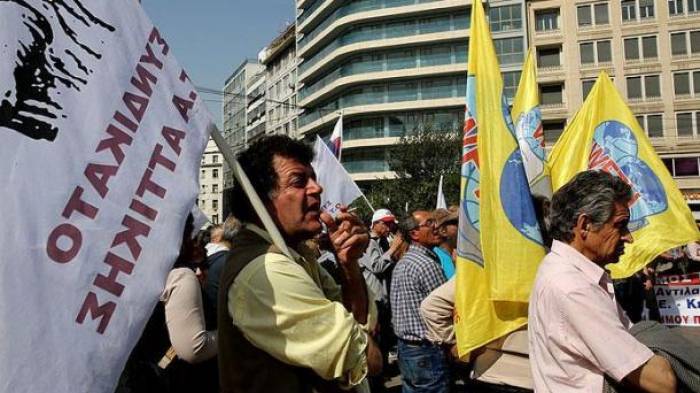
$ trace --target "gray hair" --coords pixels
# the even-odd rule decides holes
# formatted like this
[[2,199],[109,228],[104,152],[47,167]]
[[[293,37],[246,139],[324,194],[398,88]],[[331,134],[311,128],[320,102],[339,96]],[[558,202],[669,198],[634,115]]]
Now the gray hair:
[[240,221],[233,216],[229,216],[225,221],[223,225],[223,240],[230,242],[232,242],[234,237],[240,230],[242,226]]
[[621,179],[606,172],[595,170],[589,170],[578,174],[568,183],[559,189],[552,197],[550,216],[550,236],[554,239],[569,243],[573,240],[574,236],[573,230],[580,215],[584,214],[590,218],[594,231],[610,219],[614,211],[615,203],[628,204],[632,197],[632,188]]

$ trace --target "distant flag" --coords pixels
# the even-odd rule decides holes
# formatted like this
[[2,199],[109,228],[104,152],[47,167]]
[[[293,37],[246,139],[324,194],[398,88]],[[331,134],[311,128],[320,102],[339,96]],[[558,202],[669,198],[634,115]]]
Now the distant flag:
[[625,278],[640,270],[662,252],[700,239],[700,235],[690,210],[671,176],[642,129],[607,75],[602,72],[581,108],[570,123],[552,150],[548,163],[555,192],[578,173],[590,169],[603,170],[621,178],[632,187],[634,194],[630,209],[629,228],[635,241],[627,245],[619,263],[608,265],[613,278]]
[[324,188],[321,197],[321,208],[326,211],[332,214],[336,214],[338,205],[348,205],[358,198],[364,196],[361,191],[342,165],[333,155],[331,151],[318,135],[314,147],[314,157],[312,165],[316,173],[318,183]]
[[443,186],[443,175],[441,175],[439,181],[437,194],[436,209],[447,209],[447,206],[442,186]]
[[507,105],[503,96],[503,84],[495,51],[481,2],[477,1],[472,6],[466,106],[463,145],[461,194],[458,248],[455,328],[460,356],[527,324],[527,301],[537,265],[544,255],[542,241],[534,211],[518,145]]
[[336,123],[332,133],[329,140],[328,146],[331,152],[335,158],[339,161],[341,161],[342,144],[343,134],[343,115],[341,114]]
[[525,171],[532,194],[544,196],[550,199],[552,194],[550,181],[546,170],[544,137],[541,112],[539,106],[539,100],[537,78],[532,46],[528,51],[523,67],[517,92],[513,101],[512,116]]

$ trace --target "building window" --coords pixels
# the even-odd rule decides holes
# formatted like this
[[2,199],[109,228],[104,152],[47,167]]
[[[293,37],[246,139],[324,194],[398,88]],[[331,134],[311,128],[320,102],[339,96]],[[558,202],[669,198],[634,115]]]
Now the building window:
[[559,138],[563,132],[565,128],[565,120],[544,120],[542,123],[543,130],[545,143],[552,144],[556,142]]
[[493,39],[497,56],[501,65],[508,64],[517,64],[522,63],[524,56],[523,40],[522,37],[515,37],[513,38]]
[[650,18],[654,18],[655,14],[654,9],[654,0],[638,0],[639,2],[639,10],[640,18],[643,19]]
[[673,77],[674,79],[674,90],[676,96],[700,96],[700,69],[695,71],[683,71],[674,73]]
[[218,169],[213,169],[212,172],[212,178],[218,178]]
[[683,2],[686,0],[668,0],[669,15],[673,16],[677,15],[681,15],[684,13],[683,8]]
[[219,200],[215,199],[211,201],[212,203],[212,209],[216,211],[217,209],[218,211],[218,201]]
[[605,25],[609,24],[608,7],[607,1],[606,3],[589,4],[583,5],[577,7],[577,15],[578,25],[582,27],[596,25]]
[[202,169],[200,173],[200,178],[205,178],[206,176],[206,170]]
[[212,187],[212,192],[214,193],[218,193],[219,189],[219,188],[218,184],[213,184]]
[[698,157],[676,157],[672,158],[663,158],[662,160],[671,175],[675,177],[692,176],[698,176]]
[[645,75],[643,76],[639,76],[627,77],[627,95],[628,99],[651,99],[660,97],[660,79],[659,75]]
[[202,193],[206,193],[208,192],[208,188],[206,184],[203,184],[201,187],[201,191]]
[[663,129],[662,114],[642,114],[635,116],[640,126],[646,133],[650,137],[663,137]]
[[559,29],[558,23],[560,12],[559,8],[553,9],[539,10],[535,12],[535,27],[536,31],[544,32],[549,31],[554,31]]
[[218,163],[219,158],[217,154],[214,154],[212,157],[212,162],[214,163]]
[[592,79],[588,80],[583,80],[582,83],[582,95],[584,102],[587,97],[595,83],[596,79]]
[[602,40],[600,41],[584,42],[580,44],[580,48],[581,64],[591,64],[608,63],[612,61],[611,56],[611,40]]
[[214,214],[212,217],[212,224],[219,224],[219,218],[218,214]]
[[677,56],[685,56],[689,53],[694,54],[700,54],[700,30],[696,31],[687,31],[671,33],[671,43],[672,55]]
[[624,43],[625,59],[628,60],[651,59],[658,57],[658,53],[656,40],[656,36],[648,36],[646,37],[633,37],[624,39]]
[[700,12],[700,0],[688,0],[688,12],[691,13],[695,13]]
[[698,136],[699,132],[698,128],[700,127],[700,111],[692,111],[688,112],[682,112],[676,113],[676,117],[677,135],[680,137],[694,137]]
[[489,21],[492,32],[504,31],[519,30],[522,28],[522,9],[520,4],[512,5],[490,8],[489,13]]
[[200,207],[203,209],[207,208],[206,207],[206,200],[201,200],[200,203],[201,201]]
[[504,85],[503,83],[503,93],[506,98],[510,100],[515,96],[519,82],[521,71],[515,71],[513,72],[504,72],[502,73]]
[[563,90],[564,86],[562,82],[554,84],[540,85],[540,103],[544,106],[559,106],[563,104]]
[[537,62],[538,68],[559,67],[561,64],[560,60],[561,46],[555,47],[537,47]]
[[622,19],[624,23],[624,21],[631,21],[636,20],[636,0],[625,0],[621,2]]

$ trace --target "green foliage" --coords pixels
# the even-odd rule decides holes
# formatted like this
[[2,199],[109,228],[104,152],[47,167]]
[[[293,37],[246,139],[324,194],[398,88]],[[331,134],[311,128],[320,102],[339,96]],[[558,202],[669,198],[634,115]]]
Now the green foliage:
[[[374,208],[387,208],[400,218],[406,214],[406,203],[409,211],[420,209],[435,210],[438,183],[441,175],[443,175],[443,191],[448,206],[457,204],[459,199],[461,136],[461,130],[435,130],[427,126],[401,138],[400,143],[391,149],[389,163],[398,178],[377,180],[365,186],[365,194]],[[369,220],[371,213],[364,200],[359,199],[353,204],[360,216]]]

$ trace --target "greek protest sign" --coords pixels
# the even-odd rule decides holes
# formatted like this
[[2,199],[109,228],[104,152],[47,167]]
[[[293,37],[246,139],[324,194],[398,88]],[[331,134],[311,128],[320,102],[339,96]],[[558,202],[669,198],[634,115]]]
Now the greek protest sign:
[[700,273],[693,273],[685,275],[661,275],[656,278],[656,284],[654,289],[662,321],[665,325],[700,326]]
[[199,162],[208,139],[206,130],[211,119],[184,70],[177,63],[166,40],[147,18],[137,0],[0,1],[0,113],[1,211],[3,219],[0,239],[0,392],[113,392],[120,373],[158,299],[167,274],[178,253],[185,219],[197,196]]

